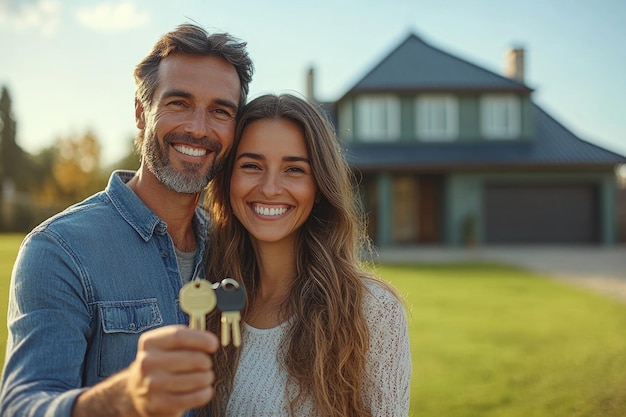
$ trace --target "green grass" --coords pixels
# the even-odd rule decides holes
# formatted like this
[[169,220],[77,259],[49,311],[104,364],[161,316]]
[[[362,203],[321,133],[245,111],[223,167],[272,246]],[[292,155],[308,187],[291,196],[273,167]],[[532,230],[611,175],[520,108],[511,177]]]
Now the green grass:
[[495,265],[460,265],[382,266],[379,272],[398,287],[405,296],[410,315],[409,320],[413,365],[411,392],[411,416],[480,417],[576,417],[591,416],[614,417],[626,415],[626,305],[513,268]]
[[0,234],[0,363],[3,364],[5,355],[5,346],[7,337],[6,316],[8,305],[8,294],[12,267],[16,257],[19,246],[24,237],[22,234]]
[[[398,287],[405,297],[408,310],[413,363],[410,416],[415,417],[615,417],[626,415],[626,304],[517,269],[493,264],[452,264],[446,265],[380,266],[379,273]],[[3,363],[6,334],[6,298],[12,265],[23,235],[0,235],[0,363]]]

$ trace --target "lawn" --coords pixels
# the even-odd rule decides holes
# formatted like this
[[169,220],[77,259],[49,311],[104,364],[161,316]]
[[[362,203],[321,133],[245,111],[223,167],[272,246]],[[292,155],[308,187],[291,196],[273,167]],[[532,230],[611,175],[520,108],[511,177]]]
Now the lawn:
[[584,417],[617,417],[626,415],[626,338],[623,333],[626,328],[626,305],[588,292],[510,267],[483,264],[456,265],[382,266],[379,272],[404,293],[410,314],[409,322],[413,363],[413,374],[411,390],[411,416],[420,417],[442,416],[449,417]]
[[[514,268],[491,264],[453,264],[445,265],[380,266],[379,273],[399,288],[405,298],[408,310],[413,362],[410,416],[415,417],[616,417],[626,416],[626,338],[622,333],[626,327],[626,305],[601,296]],[[11,268],[22,235],[0,235],[0,322],[6,322],[6,302]],[[0,325],[0,363],[3,363],[6,328]]]
[[6,319],[8,295],[11,272],[19,246],[24,236],[19,234],[0,234],[0,363],[3,364],[5,355],[5,347],[7,336]]

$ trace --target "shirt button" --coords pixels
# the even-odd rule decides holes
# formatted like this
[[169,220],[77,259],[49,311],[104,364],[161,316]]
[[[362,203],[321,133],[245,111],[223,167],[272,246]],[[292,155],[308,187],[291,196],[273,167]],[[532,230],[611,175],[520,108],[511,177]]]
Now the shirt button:
[[163,254],[162,252],[162,256],[161,254],[162,258],[166,259],[167,257],[168,259],[169,254],[168,256],[168,253],[164,252]]
[[135,330],[136,328],[136,327],[135,323],[130,323],[129,326],[129,330]]

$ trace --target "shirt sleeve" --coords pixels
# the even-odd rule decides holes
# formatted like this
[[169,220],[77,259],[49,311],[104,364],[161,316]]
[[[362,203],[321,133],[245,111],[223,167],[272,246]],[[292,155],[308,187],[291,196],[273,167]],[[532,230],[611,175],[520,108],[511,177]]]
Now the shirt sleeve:
[[52,234],[38,232],[27,237],[21,247],[14,265],[9,292],[8,325],[8,338],[0,401],[0,416],[40,416],[69,417],[76,398],[81,392],[81,376],[90,329],[90,314],[81,282],[81,272],[66,245]]
[[366,364],[367,381],[365,382],[363,395],[365,404],[369,406],[374,416],[381,417],[407,417],[409,412],[410,382],[412,369],[407,319],[403,304],[396,296],[378,284],[369,284],[369,291],[364,300],[363,308],[370,331],[370,344]]

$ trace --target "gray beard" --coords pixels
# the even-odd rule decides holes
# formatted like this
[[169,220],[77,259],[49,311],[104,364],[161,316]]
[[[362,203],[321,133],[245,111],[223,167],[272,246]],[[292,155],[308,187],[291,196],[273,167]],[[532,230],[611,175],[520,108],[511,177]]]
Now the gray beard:
[[[160,182],[173,191],[186,194],[194,194],[202,192],[208,184],[222,168],[224,162],[223,158],[218,161],[217,156],[221,147],[216,141],[213,147],[213,161],[206,173],[202,174],[202,164],[197,164],[185,162],[183,171],[177,171],[170,164],[167,151],[169,144],[168,138],[175,135],[169,134],[164,137],[164,146],[161,147],[156,137],[145,135],[142,146],[142,155],[148,169]],[[186,143],[194,143],[191,140]]]

